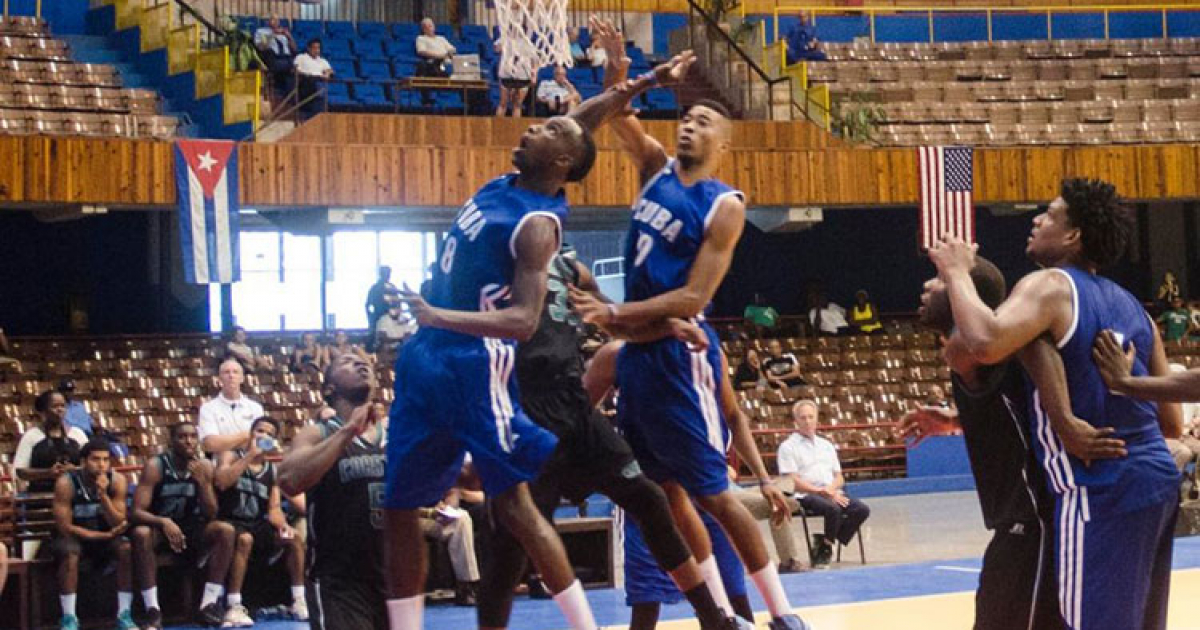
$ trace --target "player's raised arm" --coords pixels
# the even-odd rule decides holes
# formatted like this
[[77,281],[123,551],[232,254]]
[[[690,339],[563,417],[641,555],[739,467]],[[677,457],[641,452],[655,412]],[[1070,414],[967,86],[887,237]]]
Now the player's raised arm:
[[652,72],[607,88],[602,93],[585,101],[571,111],[568,115],[589,131],[597,129],[610,119],[626,111],[635,97],[656,85],[670,85],[680,82],[686,75],[695,58],[691,51],[685,51],[666,62],[655,67]]
[[[643,127],[632,110],[626,110],[612,120],[610,124],[624,148],[638,166],[640,179],[643,183],[667,163],[668,156],[661,144],[645,132]],[[590,30],[594,39],[598,40],[606,53],[606,59],[603,85],[607,89],[625,82],[630,61],[625,54],[625,44],[623,34],[613,26],[611,22],[593,16],[590,21]]]
[[1131,375],[1134,349],[1131,345],[1128,353],[1122,349],[1112,332],[1106,330],[1097,336],[1094,346],[1093,357],[1106,383],[1113,391],[1140,399],[1164,402],[1187,402],[1200,400],[1200,368],[1158,376],[1135,377]]
[[[1183,431],[1182,409],[1178,403],[1159,403],[1158,408],[1158,418],[1160,427],[1164,437],[1171,439],[1181,438]],[[1167,377],[1171,372],[1162,339],[1156,327],[1150,327],[1153,335],[1153,346],[1150,353],[1147,369],[1151,377]]]
[[480,312],[451,310],[431,306],[419,295],[409,290],[401,291],[401,300],[408,305],[419,325],[448,330],[474,336],[513,339],[525,341],[532,337],[539,323],[546,291],[549,262],[559,248],[559,224],[555,219],[539,216],[531,216],[514,238],[515,265],[510,306],[501,309]]
[[699,315],[713,298],[731,263],[734,250],[744,228],[745,218],[745,204],[734,194],[723,198],[715,209],[704,239],[689,273],[687,283],[681,287],[643,301],[627,303],[619,306],[606,304],[573,295],[575,306],[585,321],[604,327],[641,327],[669,318],[687,319]]
[[1050,269],[1031,273],[1018,282],[1008,299],[993,312],[979,297],[970,275],[975,256],[974,247],[954,237],[949,237],[928,252],[942,279],[946,284],[956,326],[972,356],[982,364],[996,364],[1011,356],[1046,332],[1059,339],[1065,333],[1070,321],[1072,304],[1069,282],[1063,274]]

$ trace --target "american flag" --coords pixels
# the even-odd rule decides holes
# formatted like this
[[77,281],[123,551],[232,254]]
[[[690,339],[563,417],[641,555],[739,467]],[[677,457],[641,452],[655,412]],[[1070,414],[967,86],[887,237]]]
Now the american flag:
[[972,201],[973,183],[973,155],[971,147],[919,147],[918,151],[920,184],[921,248],[928,251],[943,235],[951,234],[971,243],[975,242],[975,225]]

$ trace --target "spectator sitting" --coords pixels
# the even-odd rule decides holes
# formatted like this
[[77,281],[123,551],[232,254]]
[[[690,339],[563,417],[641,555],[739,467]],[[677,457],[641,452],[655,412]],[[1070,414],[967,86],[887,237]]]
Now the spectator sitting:
[[225,347],[227,354],[237,360],[242,366],[244,371],[251,373],[257,369],[273,370],[274,364],[272,357],[262,355],[254,348],[247,344],[247,332],[242,326],[235,326],[230,340]]
[[804,61],[825,61],[827,57],[824,51],[820,49],[820,43],[817,37],[815,28],[810,22],[806,14],[802,11],[798,16],[798,21],[786,35],[787,53],[787,61],[789,65]]
[[301,107],[301,111],[308,117],[325,110],[326,106],[324,83],[335,75],[329,61],[321,56],[322,50],[322,44],[320,39],[314,38],[307,43],[305,52],[298,55],[294,58],[294,67],[297,74],[298,83],[297,87],[299,102],[304,103]]
[[559,115],[565,115],[582,102],[579,92],[568,80],[566,70],[561,64],[554,67],[553,78],[543,80],[539,83],[536,95],[537,103],[546,108],[550,116]]
[[869,334],[882,331],[883,327],[878,316],[878,309],[870,300],[866,290],[858,290],[855,297],[856,301],[850,312],[849,324],[862,333]]
[[[737,472],[733,467],[729,467],[730,487],[739,501],[743,504],[755,519],[766,522],[770,530],[780,564],[778,568],[779,573],[794,573],[808,570],[807,562],[797,554],[793,531],[789,520],[779,519],[772,519],[772,505],[760,492],[737,485]],[[794,498],[788,497],[787,502],[790,513],[799,511],[799,504]]]
[[[1200,457],[1200,403],[1186,403],[1181,405],[1183,428],[1181,437],[1177,439],[1171,438],[1166,439],[1169,450],[1178,468],[1181,472],[1185,470],[1188,464]],[[1187,368],[1180,364],[1172,363],[1169,368],[1174,372],[1186,372]],[[1193,492],[1197,491],[1194,485]]]
[[579,41],[580,37],[580,29],[576,27],[567,30],[571,56],[576,66],[586,67],[592,65],[587,52],[582,46]]
[[773,387],[782,389],[807,384],[800,373],[798,359],[791,353],[783,354],[781,343],[776,339],[771,339],[768,344],[768,357],[763,363],[762,370],[768,383]]
[[307,370],[322,372],[328,363],[327,349],[317,342],[316,333],[302,333],[299,345],[293,351],[290,360],[290,369],[294,372],[303,372]]
[[843,491],[845,481],[836,449],[830,441],[816,434],[818,411],[816,403],[810,400],[801,400],[794,405],[792,410],[797,432],[788,437],[780,446],[777,453],[777,463],[780,475],[791,479],[794,491],[804,509],[824,516],[825,522],[824,533],[814,537],[815,554],[814,566],[828,565],[832,557],[832,544],[835,540],[844,545],[848,544],[869,515],[869,508],[859,500],[849,498]]
[[133,521],[138,525],[131,531],[144,607],[148,618],[143,630],[162,630],[162,616],[157,595],[156,552],[170,552],[182,558],[189,571],[203,557],[207,578],[199,608],[200,619],[208,626],[220,626],[224,617],[219,601],[233,552],[234,530],[229,523],[216,521],[217,499],[213,483],[214,470],[210,462],[199,457],[199,439],[196,426],[189,421],[171,425],[169,450],[146,461],[133,498]]
[[425,18],[420,22],[421,33],[417,38],[415,44],[416,54],[421,58],[416,68],[416,76],[423,77],[449,77],[451,73],[448,63],[457,52],[455,47],[444,37],[436,34],[435,24],[431,18]]
[[1186,308],[1182,299],[1177,296],[1170,301],[1170,308],[1162,313],[1157,320],[1161,327],[1163,340],[1168,342],[1184,340],[1191,326],[1192,315],[1190,310]]
[[60,381],[57,390],[67,401],[66,415],[64,421],[68,426],[77,428],[90,438],[93,432],[92,419],[86,407],[82,402],[73,399],[73,394],[76,386],[73,379],[67,378]]
[[1175,275],[1172,271],[1165,271],[1162,283],[1158,289],[1156,297],[1156,305],[1160,311],[1165,310],[1171,306],[1174,300],[1181,297],[1181,290]]
[[772,307],[765,305],[762,296],[756,293],[752,304],[746,306],[743,313],[743,318],[746,323],[753,326],[756,337],[762,338],[765,331],[774,329],[778,324],[779,315],[777,311]]
[[11,347],[3,329],[0,329],[0,366],[12,366],[16,372],[21,372],[21,364],[14,356]]
[[815,293],[810,299],[809,319],[815,334],[822,335],[840,335],[850,329],[845,316],[846,312],[844,308],[828,300],[823,294]]
[[297,49],[296,43],[289,29],[281,24],[278,16],[272,15],[269,19],[268,24],[256,30],[254,34],[254,42],[261,58],[265,64],[272,83],[272,94],[277,97],[290,91],[291,74]]
[[369,362],[370,358],[361,346],[350,343],[346,332],[340,330],[335,332],[333,343],[326,347],[327,365],[334,363],[342,354],[351,353]]
[[293,618],[302,621],[309,620],[304,590],[304,545],[297,533],[288,523],[282,507],[282,497],[274,464],[266,459],[267,453],[278,450],[278,423],[269,417],[258,417],[251,426],[249,434],[235,450],[227,450],[221,454],[215,475],[215,485],[218,491],[218,519],[231,524],[237,533],[234,554],[229,573],[226,598],[227,608],[222,627],[246,627],[254,624],[240,598],[246,571],[252,556],[266,560],[279,557],[276,552],[282,551],[286,559],[291,585],[292,604],[290,611]]
[[102,439],[96,438],[84,445],[80,452],[82,467],[65,472],[56,479],[54,487],[53,512],[56,530],[53,546],[57,569],[62,615],[60,626],[63,630],[78,630],[79,624],[75,610],[80,568],[89,568],[101,576],[115,561],[118,605],[117,630],[138,630],[131,613],[132,597],[132,564],[130,544],[124,534],[128,527],[126,515],[127,480],[120,472],[112,471],[108,444]]
[[448,546],[453,570],[457,582],[455,598],[455,604],[461,606],[475,606],[475,593],[480,576],[474,542],[473,520],[467,511],[458,507],[459,495],[453,487],[436,506],[418,511],[420,528],[426,538],[444,543]]
[[241,394],[241,387],[244,381],[244,373],[239,362],[233,359],[227,359],[221,362],[218,371],[218,378],[221,388],[217,396],[204,403],[200,409],[197,425],[202,448],[207,453],[215,455],[243,445],[249,436],[251,423],[256,419],[264,415],[264,410],[259,403]]
[[390,281],[391,270],[390,266],[379,266],[377,273],[377,281],[369,288],[365,305],[368,324],[367,352],[373,352],[375,348],[375,327],[380,318],[386,315],[391,306],[389,297],[397,294],[398,290]]
[[768,381],[764,374],[758,352],[753,349],[748,349],[744,359],[738,366],[735,372],[733,383],[736,389],[748,389],[765,387]]
[[42,418],[42,425],[31,427],[22,435],[15,453],[13,462],[17,477],[29,484],[27,490],[32,493],[49,492],[54,489],[56,480],[63,473],[74,469],[80,463],[80,449],[88,443],[88,437],[80,429],[66,425],[67,400],[60,392],[51,390],[42,393],[35,400],[34,409]]
[[592,42],[587,51],[587,56],[590,62],[591,66],[598,68],[604,67],[607,61],[607,52],[603,47],[601,42],[597,39],[593,38]]

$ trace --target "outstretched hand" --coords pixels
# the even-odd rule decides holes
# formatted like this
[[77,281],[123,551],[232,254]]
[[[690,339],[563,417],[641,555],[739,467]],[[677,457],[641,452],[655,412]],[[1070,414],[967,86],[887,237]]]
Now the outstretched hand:
[[936,266],[940,276],[944,279],[953,272],[958,271],[969,272],[974,266],[977,249],[977,245],[968,243],[957,237],[947,234],[928,252],[931,260]]
[[631,60],[625,53],[625,40],[622,32],[613,25],[611,21],[594,15],[589,18],[589,28],[592,38],[599,43],[606,55],[607,63],[612,69],[619,70],[621,74],[615,78],[619,81],[625,79],[625,73],[631,64]]
[[956,419],[939,409],[928,407],[919,407],[905,415],[901,420],[897,432],[902,439],[913,439],[909,447],[914,447],[930,436],[949,435],[956,433],[959,429]]
[[788,505],[786,497],[780,489],[772,482],[769,481],[760,485],[760,492],[771,508],[771,513],[770,520],[773,526],[778,526],[790,521],[792,517],[791,512],[791,507]]
[[612,311],[607,303],[602,301],[592,293],[584,291],[571,284],[568,288],[570,301],[573,309],[577,312],[584,323],[604,327],[611,323]]
[[695,54],[690,50],[686,50],[673,57],[668,61],[655,67],[653,71],[657,82],[661,86],[668,86],[680,84],[685,80],[692,65],[696,60]]
[[398,293],[400,303],[405,306],[419,326],[427,326],[436,327],[436,321],[437,309],[429,304],[418,292],[414,291],[405,283]]
[[1093,358],[1106,385],[1111,389],[1119,392],[1124,381],[1131,376],[1132,368],[1136,355],[1136,348],[1130,342],[1128,350],[1123,350],[1114,333],[1110,330],[1104,330],[1096,337],[1093,348]]

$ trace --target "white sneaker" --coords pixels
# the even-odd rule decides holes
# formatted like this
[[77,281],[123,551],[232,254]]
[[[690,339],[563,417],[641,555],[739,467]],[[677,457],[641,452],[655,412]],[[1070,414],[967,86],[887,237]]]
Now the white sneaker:
[[306,603],[302,600],[293,603],[290,609],[290,613],[293,619],[297,621],[309,621],[309,612]]
[[223,622],[221,628],[228,628],[251,627],[254,625],[253,619],[249,616],[248,611],[244,605],[236,605],[229,608],[225,613]]

